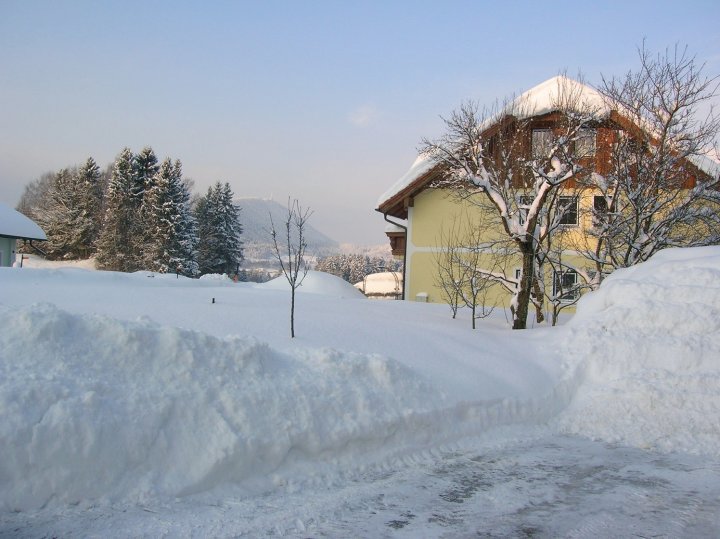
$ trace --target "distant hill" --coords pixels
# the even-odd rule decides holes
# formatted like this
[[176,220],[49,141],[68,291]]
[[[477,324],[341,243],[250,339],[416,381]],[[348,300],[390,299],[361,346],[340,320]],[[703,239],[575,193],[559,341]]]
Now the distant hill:
[[[273,258],[272,244],[269,232],[271,228],[270,214],[277,229],[281,229],[287,217],[287,206],[272,200],[254,198],[241,198],[234,201],[240,208],[240,219],[243,229],[243,233],[241,238],[244,243],[245,260],[265,260]],[[339,251],[338,243],[312,226],[312,217],[305,232],[308,245],[308,255],[315,255]]]

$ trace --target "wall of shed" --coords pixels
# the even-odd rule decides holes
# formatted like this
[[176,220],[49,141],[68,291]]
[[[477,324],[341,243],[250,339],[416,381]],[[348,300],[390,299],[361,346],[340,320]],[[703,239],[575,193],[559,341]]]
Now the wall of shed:
[[14,238],[10,238],[0,237],[0,267],[11,267],[15,261],[15,257],[17,240]]

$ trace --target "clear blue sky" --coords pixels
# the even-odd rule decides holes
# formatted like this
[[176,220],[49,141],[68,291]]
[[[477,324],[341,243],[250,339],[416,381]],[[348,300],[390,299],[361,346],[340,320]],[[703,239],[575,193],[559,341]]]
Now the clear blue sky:
[[92,155],[103,168],[125,145],[136,151],[150,144],[160,157],[179,158],[200,192],[217,180],[230,182],[237,196],[271,197],[283,203],[289,195],[314,208],[313,224],[338,241],[373,244],[385,242],[382,216],[373,211],[379,196],[412,164],[420,138],[441,133],[440,115],[446,115],[467,98],[488,103],[525,90],[565,70],[572,76],[581,70],[588,82],[598,84],[601,75],[621,75],[638,64],[636,51],[643,39],[654,52],[682,43],[706,65],[707,74],[720,74],[720,2],[714,1],[434,1],[118,1],[0,0],[0,201],[15,206],[25,184],[45,172],[80,163]]

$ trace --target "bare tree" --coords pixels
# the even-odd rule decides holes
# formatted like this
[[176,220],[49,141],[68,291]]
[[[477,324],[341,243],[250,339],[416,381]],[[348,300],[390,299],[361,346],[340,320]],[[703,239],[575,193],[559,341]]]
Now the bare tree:
[[36,218],[36,210],[46,204],[56,175],[54,172],[47,172],[40,177],[27,184],[15,209],[32,219]]
[[461,248],[456,239],[456,235],[452,231],[446,235],[442,233],[438,239],[435,255],[435,261],[436,273],[434,277],[435,286],[440,290],[441,297],[449,306],[451,310],[453,319],[455,319],[462,302],[462,287],[465,280],[465,267],[457,264],[456,262],[458,258],[457,253]]
[[[514,329],[525,329],[530,303],[535,304],[539,320],[542,316],[537,260],[541,245],[553,231],[555,224],[561,224],[563,212],[569,208],[557,205],[562,210],[553,217],[548,211],[549,202],[568,181],[582,172],[581,161],[575,153],[575,142],[581,135],[581,130],[597,117],[597,105],[584,95],[586,87],[564,77],[558,77],[555,92],[551,96],[551,106],[543,114],[555,115],[552,129],[537,130],[542,137],[537,140],[531,126],[539,112],[534,109],[535,104],[519,98],[510,102],[497,112],[480,112],[476,104],[466,102],[445,121],[446,133],[437,140],[423,139],[420,149],[443,167],[444,175],[434,186],[447,188],[461,199],[484,208],[491,208],[504,238],[510,242],[523,262],[511,304]],[[503,270],[497,281],[507,287],[508,277]]]
[[[437,270],[435,277],[435,284],[440,290],[443,298],[451,308],[453,320],[461,306],[470,308],[472,328],[476,329],[476,321],[491,314],[495,306],[489,304],[489,291],[498,279],[496,272],[498,258],[496,253],[482,240],[482,226],[470,219],[466,212],[455,216],[447,231],[442,227],[435,252],[435,262]],[[480,220],[484,215],[480,214]]]
[[292,203],[288,198],[287,215],[279,233],[270,214],[271,228],[271,234],[275,255],[280,265],[283,274],[289,283],[291,291],[290,324],[291,339],[295,337],[295,294],[297,289],[302,283],[309,269],[305,259],[307,244],[305,234],[307,223],[312,213],[309,208],[303,209],[296,198]]
[[588,182],[596,194],[590,211],[592,222],[588,241],[576,248],[594,263],[599,274],[645,261],[657,251],[669,247],[720,244],[720,166],[707,156],[717,154],[717,138],[720,131],[720,118],[709,104],[718,94],[719,76],[708,77],[703,74],[704,65],[698,65],[685,49],[675,48],[654,56],[643,46],[639,51],[640,67],[621,78],[604,79],[601,90],[607,99],[608,107],[618,112],[613,119],[619,127],[612,142],[607,173],[590,175]]
[[558,324],[560,312],[577,304],[582,292],[594,288],[594,283],[599,280],[596,272],[588,270],[585,266],[576,264],[568,256],[567,246],[570,242],[565,237],[575,235],[575,230],[559,229],[549,237],[540,254],[540,265],[547,274],[538,280],[546,303],[549,307],[552,327]]

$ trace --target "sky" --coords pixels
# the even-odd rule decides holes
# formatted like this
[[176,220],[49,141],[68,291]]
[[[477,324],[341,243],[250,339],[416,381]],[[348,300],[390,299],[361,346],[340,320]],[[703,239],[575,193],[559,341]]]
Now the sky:
[[681,2],[649,1],[436,1],[170,1],[0,0],[0,201],[14,207],[27,184],[44,173],[82,163],[91,155],[104,169],[125,146],[136,152],[149,144],[161,158],[179,159],[200,194],[216,181],[229,182],[236,196],[272,198],[284,204],[290,196],[313,209],[312,225],[339,242],[373,245],[385,242],[383,217],[375,211],[378,199],[413,163],[420,139],[442,134],[442,119],[468,98],[487,105],[528,89],[564,71],[596,85],[604,77],[620,76],[637,66],[637,50],[644,40],[648,49],[659,52],[680,43],[703,64],[707,75],[720,75],[720,2],[695,0]]

